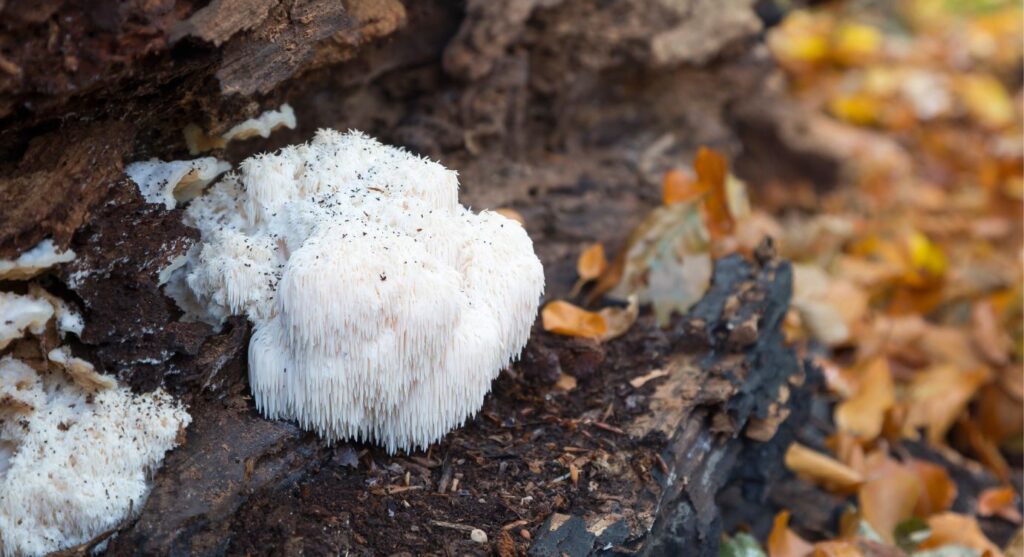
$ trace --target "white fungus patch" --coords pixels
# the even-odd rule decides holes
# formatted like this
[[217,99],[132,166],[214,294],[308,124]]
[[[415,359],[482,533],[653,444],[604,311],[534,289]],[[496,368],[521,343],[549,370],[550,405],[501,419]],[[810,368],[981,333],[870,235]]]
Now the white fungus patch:
[[139,188],[141,194],[147,203],[162,204],[169,210],[174,209],[179,202],[185,202],[196,197],[202,193],[203,188],[221,174],[231,169],[230,164],[212,157],[204,157],[192,160],[166,162],[155,159],[129,164],[125,169],[126,174]]
[[297,124],[295,113],[291,106],[285,102],[278,110],[269,110],[262,113],[259,117],[249,119],[233,127],[220,136],[209,136],[197,124],[190,124],[184,128],[185,140],[191,154],[195,155],[216,148],[223,148],[232,140],[243,140],[258,136],[266,139],[275,130],[283,128],[294,129]]
[[29,295],[22,295],[6,292],[0,292],[0,350],[6,348],[8,344],[30,332],[34,334],[41,334],[44,330],[47,323],[54,314],[53,306],[46,300]]
[[37,284],[33,283],[29,285],[28,292],[30,296],[47,301],[53,309],[53,315],[55,319],[58,332],[63,339],[68,332],[80,336],[84,328],[84,321],[81,315],[62,299],[51,294]]
[[457,174],[435,163],[360,134],[321,130],[311,142],[248,159],[188,207],[185,221],[202,231],[202,244],[191,251],[189,264],[175,272],[167,289],[193,317],[217,324],[227,316],[244,314],[256,325],[249,349],[250,382],[258,409],[270,419],[291,419],[331,441],[350,438],[377,442],[391,451],[430,445],[479,409],[493,379],[525,346],[543,289],[543,270],[525,230],[517,223],[494,212],[474,213],[459,204]]
[[258,136],[268,138],[273,131],[282,128],[294,129],[297,123],[294,111],[291,106],[286,103],[277,110],[266,111],[258,117],[247,120],[233,127],[221,136],[226,143],[234,140],[242,140]]
[[0,556],[40,555],[85,542],[110,529],[141,508],[148,491],[147,481],[191,419],[182,406],[161,390],[137,396],[125,387],[82,389],[61,372],[38,372],[10,356],[0,359]]
[[44,239],[31,249],[22,253],[15,260],[0,259],[0,280],[24,280],[34,277],[50,267],[57,264],[69,262],[75,258],[76,254],[70,250],[59,252],[51,239]]

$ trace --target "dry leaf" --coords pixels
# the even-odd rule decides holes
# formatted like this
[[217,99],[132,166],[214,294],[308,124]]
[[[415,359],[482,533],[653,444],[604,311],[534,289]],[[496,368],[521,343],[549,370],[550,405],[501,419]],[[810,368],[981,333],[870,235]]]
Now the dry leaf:
[[560,300],[556,300],[546,304],[541,313],[543,326],[546,331],[562,335],[591,338],[600,338],[608,332],[608,326],[604,318],[601,314],[585,310],[570,303]]
[[1006,486],[990,488],[985,490],[980,494],[977,502],[978,514],[981,516],[998,516],[1006,520],[1015,524],[1020,524],[1022,520],[1022,516],[1015,503],[1017,495],[1012,486]]
[[959,545],[977,550],[979,552],[990,552],[991,557],[1001,557],[1003,554],[999,547],[992,543],[982,532],[977,522],[973,517],[952,513],[944,513],[929,517],[926,522],[931,530],[930,536],[920,544],[919,550],[938,548],[947,545]]
[[879,450],[868,456],[865,463],[865,481],[858,490],[858,500],[863,518],[882,538],[887,543],[892,544],[894,540],[894,530],[896,526],[913,515],[921,490],[921,484],[914,473]]
[[589,245],[580,255],[577,262],[577,273],[580,279],[584,281],[589,281],[595,279],[599,276],[607,269],[608,263],[605,254],[604,246],[600,242]]
[[843,493],[851,492],[865,480],[860,473],[833,458],[794,442],[790,445],[785,454],[785,466],[798,475],[813,482],[820,484],[831,490]]
[[636,321],[639,315],[639,305],[638,296],[634,294],[630,296],[626,307],[611,307],[603,308],[599,313],[603,319],[606,325],[606,329],[604,333],[598,337],[598,340],[604,341],[616,338],[628,331]]
[[866,441],[874,440],[881,433],[886,411],[890,409],[895,401],[894,385],[888,362],[885,358],[876,358],[867,364],[862,371],[857,393],[851,398],[839,404],[836,408],[834,417],[836,424],[840,429],[854,434]]
[[684,312],[703,296],[710,281],[712,270],[708,233],[701,219],[699,208],[693,203],[678,203],[673,205],[656,207],[632,232],[620,256],[593,288],[597,291],[613,278],[619,278],[618,283],[608,295],[620,299],[627,299],[630,294],[638,294],[640,303],[651,303],[659,324],[666,324],[672,312]]
[[702,204],[704,216],[704,222],[713,240],[725,237],[733,231],[734,221],[729,209],[729,198],[726,190],[727,170],[727,163],[725,158],[721,153],[702,146],[697,152],[694,162],[694,167],[700,188],[707,192]]
[[832,540],[834,541],[819,542],[814,545],[813,557],[864,557],[864,554],[853,542],[844,540]]
[[789,511],[781,511],[775,517],[773,525],[766,544],[769,557],[805,557],[813,551],[813,546],[790,529],[788,525],[790,515]]
[[976,302],[972,311],[972,326],[971,331],[974,344],[981,355],[994,365],[1004,365],[1009,362],[1009,357],[1012,346],[1012,340],[999,324],[993,304],[988,300]]
[[928,441],[933,444],[941,444],[949,430],[963,412],[980,387],[990,378],[991,374],[984,368],[977,368],[971,371],[962,371],[951,365],[940,365],[915,375],[908,389],[908,413],[905,429],[926,428]]
[[[1012,438],[1020,438],[1024,424],[1024,405],[1020,399],[1011,394],[999,382],[983,386],[977,398],[977,412],[976,416],[977,424],[982,434],[997,444]],[[1007,369],[1007,374],[1020,375],[1019,369]]]
[[957,492],[957,487],[943,467],[923,460],[914,459],[907,463],[908,468],[916,474],[922,488],[914,513],[918,517],[925,518],[929,516],[949,509],[956,498]]
[[671,205],[676,203],[693,201],[705,191],[700,189],[699,184],[684,172],[677,169],[671,169],[665,173],[662,182],[662,201],[664,205]]
[[577,379],[573,376],[562,372],[554,386],[557,389],[566,392],[574,390],[577,385]]

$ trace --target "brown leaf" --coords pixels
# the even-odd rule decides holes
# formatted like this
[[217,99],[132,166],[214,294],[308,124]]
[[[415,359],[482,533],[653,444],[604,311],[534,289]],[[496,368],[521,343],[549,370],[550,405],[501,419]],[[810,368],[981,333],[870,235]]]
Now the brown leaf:
[[794,442],[787,449],[784,459],[786,467],[803,478],[822,485],[831,490],[843,493],[851,492],[864,481],[863,476],[855,470],[833,458]]
[[859,388],[853,397],[839,404],[836,408],[834,417],[836,424],[840,429],[854,434],[866,441],[874,440],[881,433],[886,411],[892,407],[895,401],[895,390],[888,362],[883,356],[868,362],[862,371]]
[[769,557],[805,557],[813,551],[813,546],[790,529],[788,525],[790,513],[784,510],[775,515],[774,523],[766,544]]
[[964,412],[968,403],[983,384],[988,381],[991,375],[987,369],[979,368],[969,371],[963,371],[951,365],[938,365],[914,376],[908,389],[909,405],[905,426],[907,430],[926,427],[928,442],[937,445],[943,443],[945,437],[951,427]]
[[886,543],[894,543],[894,530],[897,525],[908,518],[912,517],[921,493],[921,484],[913,472],[898,462],[888,457],[884,452],[878,451],[868,456],[865,463],[865,481],[858,490],[858,501],[863,517],[882,538]]
[[1006,333],[999,324],[994,307],[990,301],[980,301],[975,304],[972,311],[972,324],[971,331],[974,345],[981,355],[991,363],[995,365],[1005,365],[1009,360],[1009,356],[1012,346],[1012,340]]
[[907,463],[908,468],[916,474],[922,488],[914,513],[918,517],[925,518],[929,516],[949,509],[956,498],[957,492],[957,487],[943,467],[930,462],[914,459]]

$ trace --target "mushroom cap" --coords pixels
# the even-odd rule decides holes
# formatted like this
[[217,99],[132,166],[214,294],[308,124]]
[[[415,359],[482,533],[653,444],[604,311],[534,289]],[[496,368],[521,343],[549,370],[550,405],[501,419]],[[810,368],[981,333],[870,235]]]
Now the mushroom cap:
[[492,212],[475,213],[459,205],[457,174],[436,163],[382,144],[362,134],[320,130],[311,142],[249,159],[189,207],[187,221],[201,229],[203,244],[191,256],[187,282],[207,321],[216,322],[231,314],[245,314],[256,324],[249,349],[249,374],[256,405],[270,419],[293,419],[329,440],[356,439],[378,442],[390,451],[428,446],[479,409],[493,379],[525,346],[543,288],[543,270],[528,236],[519,223]]

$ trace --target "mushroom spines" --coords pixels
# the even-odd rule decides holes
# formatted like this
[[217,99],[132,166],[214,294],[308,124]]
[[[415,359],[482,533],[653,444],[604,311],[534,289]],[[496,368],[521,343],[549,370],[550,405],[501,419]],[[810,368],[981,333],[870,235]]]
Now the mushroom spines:
[[248,159],[188,209],[188,220],[202,232],[202,245],[190,253],[187,282],[200,313],[193,317],[216,323],[229,314],[246,314],[255,326],[248,354],[250,383],[258,409],[270,419],[292,419],[330,441],[353,438],[381,443],[390,451],[427,446],[478,411],[494,377],[520,352],[528,337],[543,287],[543,270],[523,227],[494,213],[474,213],[458,204],[458,175],[439,164],[378,142],[362,133],[319,130],[311,142]]

